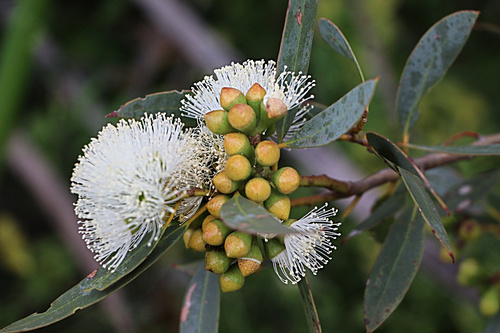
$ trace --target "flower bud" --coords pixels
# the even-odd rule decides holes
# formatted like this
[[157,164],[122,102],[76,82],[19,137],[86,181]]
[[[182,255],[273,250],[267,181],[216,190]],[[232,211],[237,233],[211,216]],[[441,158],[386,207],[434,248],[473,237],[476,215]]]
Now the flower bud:
[[245,279],[240,270],[238,265],[232,265],[227,271],[220,275],[220,284],[222,292],[230,292],[238,290],[243,287]]
[[183,239],[185,246],[186,249],[190,248],[189,247],[189,242],[193,233],[195,229],[188,228],[184,233],[183,235]]
[[246,256],[250,250],[252,242],[252,235],[244,233],[238,231],[234,231],[226,237],[224,244],[224,248],[228,257],[233,258],[237,258]]
[[271,180],[275,186],[281,193],[286,194],[290,194],[294,192],[299,186],[300,182],[300,176],[294,168],[290,167],[283,167],[278,170],[272,175]]
[[210,131],[215,134],[222,135],[236,131],[231,126],[228,119],[228,112],[223,110],[216,110],[208,112],[204,116],[205,122]]
[[225,237],[233,231],[227,226],[219,219],[215,219],[207,223],[203,229],[203,234],[202,238],[207,244],[215,246],[219,246],[224,244]]
[[201,228],[199,228],[194,230],[189,241],[188,246],[194,250],[200,252],[205,252],[207,243],[203,241],[202,236],[202,232]]
[[[245,156],[241,155],[233,155],[226,161],[225,170],[226,175],[233,181],[241,181],[247,179],[251,174],[252,170],[252,166],[249,161]],[[214,184],[215,186],[215,181]]]
[[472,219],[468,219],[468,220],[463,221],[460,225],[458,233],[459,235],[463,240],[470,241],[477,239],[481,234],[481,227],[478,222]]
[[480,300],[479,307],[479,308],[481,312],[484,316],[492,316],[498,312],[500,308],[499,293],[499,292],[495,286],[492,286],[483,294]]
[[284,195],[273,189],[272,189],[270,197],[264,202],[264,205],[267,210],[281,220],[288,220],[291,208],[291,202],[288,196]]
[[223,87],[221,90],[220,99],[220,103],[223,109],[227,111],[233,106],[236,104],[242,103],[246,104],[246,99],[242,92],[237,89],[228,87]]
[[264,242],[264,249],[266,257],[270,260],[271,260],[285,250],[285,247],[279,240],[275,239],[270,239],[266,242]]
[[284,102],[277,98],[269,98],[265,104],[262,102],[260,106],[259,119],[259,123],[256,130],[260,133],[264,132],[267,129],[272,126],[288,112],[288,109]]
[[246,98],[248,105],[250,105],[254,110],[257,116],[260,112],[260,105],[264,98],[266,94],[266,90],[258,83],[254,83],[247,92],[246,94]]
[[250,143],[248,137],[244,134],[236,132],[232,132],[234,133],[229,133],[225,135],[224,140],[224,148],[227,154],[231,156],[234,155],[243,155],[250,160],[252,160],[254,156],[253,148]]
[[[235,191],[240,187],[241,183],[242,182],[237,182],[232,180],[229,176],[226,170],[223,170],[215,176],[212,180],[213,184],[218,191],[225,194],[229,194],[234,192]],[[240,155],[235,155],[238,156],[242,156]]]
[[250,180],[246,183],[245,188],[245,194],[249,200],[256,202],[262,202],[268,199],[271,193],[271,187],[268,181],[262,178],[258,177]]
[[263,256],[255,237],[253,237],[252,242],[251,248],[248,254],[242,258],[238,258],[238,265],[243,276],[247,276],[257,272],[262,266],[263,262]]
[[202,230],[204,230],[206,224],[213,220],[217,219],[216,217],[212,215],[209,215],[205,217],[202,223]]
[[229,200],[230,199],[227,195],[219,194],[210,199],[207,204],[207,209],[211,215],[215,216],[216,218],[220,218],[220,210],[223,204]]
[[205,269],[216,274],[221,274],[227,271],[233,259],[227,257],[224,251],[210,251],[206,252],[205,259]]
[[469,258],[464,260],[460,263],[458,272],[457,273],[457,281],[464,286],[472,286],[476,283],[481,279],[482,275],[481,269],[479,263],[474,258]]
[[256,134],[256,118],[254,110],[249,105],[240,103],[232,106],[228,113],[228,120],[231,126],[235,129],[241,132],[252,136]]
[[258,143],[255,149],[255,154],[257,162],[261,165],[265,167],[271,166],[275,164],[279,161],[280,157],[280,149],[277,143],[269,140],[265,140]]

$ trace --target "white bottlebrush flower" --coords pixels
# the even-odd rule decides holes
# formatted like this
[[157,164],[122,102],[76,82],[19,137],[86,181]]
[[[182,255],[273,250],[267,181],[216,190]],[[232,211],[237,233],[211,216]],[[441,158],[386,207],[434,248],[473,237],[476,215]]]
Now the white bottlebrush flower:
[[75,166],[71,180],[71,191],[79,196],[74,210],[79,218],[79,230],[89,249],[95,253],[95,260],[112,271],[120,265],[129,250],[135,248],[149,233],[150,243],[157,239],[164,224],[164,219],[174,212],[174,205],[179,199],[179,195],[189,189],[188,181],[184,172],[189,168],[194,148],[189,137],[190,132],[183,133],[183,124],[179,121],[160,113],[143,117],[141,121],[131,120],[120,120],[116,126],[109,124],[102,129],[97,138],[84,147],[82,155]]
[[282,282],[296,284],[305,276],[307,267],[314,275],[330,260],[329,254],[336,248],[332,241],[341,235],[337,231],[340,223],[334,223],[329,219],[337,215],[338,210],[334,208],[326,209],[327,203],[322,207],[318,208],[316,207],[300,219],[292,223],[290,227],[298,233],[286,234],[283,241],[285,249],[280,253],[271,259],[276,273]]
[[214,75],[205,77],[202,81],[195,83],[191,90],[193,94],[188,96],[183,100],[181,109],[185,116],[198,119],[203,117],[208,112],[221,109],[220,100],[220,96],[222,88],[226,87],[238,89],[245,95],[250,87],[256,83],[260,84],[264,88],[266,92],[264,99],[264,103],[271,97],[281,99],[289,110],[314,97],[313,95],[307,96],[308,92],[315,86],[314,80],[311,80],[309,75],[305,75],[300,72],[296,74],[285,69],[276,79],[276,65],[274,61],[265,62],[264,60],[247,60],[242,64],[236,63],[214,70]]

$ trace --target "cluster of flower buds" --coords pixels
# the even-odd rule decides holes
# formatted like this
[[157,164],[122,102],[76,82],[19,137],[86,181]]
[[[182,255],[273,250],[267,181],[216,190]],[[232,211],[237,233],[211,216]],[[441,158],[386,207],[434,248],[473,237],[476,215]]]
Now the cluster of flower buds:
[[225,163],[225,168],[211,180],[218,193],[210,199],[207,205],[209,215],[198,223],[193,223],[183,236],[186,247],[202,252],[206,252],[206,269],[220,275],[221,290],[225,292],[238,290],[243,286],[245,277],[259,271],[263,263],[264,252],[269,260],[284,250],[284,245],[277,239],[267,242],[262,242],[255,236],[231,229],[220,220],[220,212],[222,205],[236,195],[241,195],[263,206],[279,220],[288,221],[292,204],[288,195],[292,193],[299,187],[300,177],[296,170],[290,167],[277,168],[280,157],[280,148],[274,141],[261,139],[273,134],[275,130],[274,124],[287,113],[287,107],[279,98],[268,98],[264,103],[265,89],[256,82],[245,95],[236,88],[222,88],[220,98],[221,109],[206,113],[204,117],[207,126],[213,133],[224,136],[224,148],[229,157]]

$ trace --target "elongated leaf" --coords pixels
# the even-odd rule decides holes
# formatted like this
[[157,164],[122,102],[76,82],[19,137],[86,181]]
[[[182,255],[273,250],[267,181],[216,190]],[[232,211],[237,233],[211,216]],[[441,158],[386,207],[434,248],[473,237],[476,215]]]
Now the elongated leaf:
[[180,333],[217,333],[218,329],[220,305],[220,292],[218,275],[205,270],[204,262],[199,265],[197,272],[190,281],[184,300],[180,320]]
[[321,333],[322,331],[321,326],[312,293],[308,282],[306,277],[304,276],[297,284],[300,292],[303,306],[308,324],[309,332],[312,333]]
[[302,126],[289,140],[284,143],[284,147],[291,148],[305,148],[322,146],[332,142],[351,129],[357,123],[370,102],[374,92],[378,79],[371,79],[359,85],[353,89],[336,102],[318,114]]
[[441,80],[461,50],[467,39],[478,15],[478,12],[472,11],[461,11],[450,15],[442,19],[430,28],[423,36],[414,49],[407,62],[400,80],[396,101],[396,109],[404,137],[407,137],[409,132],[416,122],[419,116],[418,106],[421,100],[428,90],[440,80]]
[[98,302],[126,285],[142,273],[161,257],[160,256],[164,253],[181,238],[187,226],[171,226],[166,231],[164,237],[160,240],[152,253],[136,269],[103,291],[93,288],[95,270],[78,284],[60,296],[53,302],[48,310],[42,313],[35,313],[4,328],[0,332],[18,332],[31,330],[46,326],[61,320],[75,313],[77,310],[85,308]]
[[425,190],[421,179],[405,169],[398,167],[400,173],[403,181],[415,204],[419,207],[419,211],[423,218],[428,224],[431,227],[432,231],[439,241],[447,251],[453,261],[455,260],[452,252],[450,246],[447,234],[440,217],[432,200]]
[[[314,28],[318,4],[318,0],[290,0],[289,2],[278,59],[277,76],[285,70],[285,65],[288,71],[306,73],[308,69],[314,32]],[[296,107],[294,110],[289,110],[285,117],[278,122],[276,127],[278,138],[278,142],[281,142],[287,133],[298,110]]]
[[403,298],[418,270],[423,254],[425,242],[424,231],[424,223],[422,219],[417,216],[414,209],[408,209],[397,220],[390,230],[379,255],[370,274],[365,291],[364,311],[365,315],[365,323],[367,332],[371,332],[381,325],[397,307]]
[[341,55],[353,61],[357,69],[362,81],[364,81],[364,77],[358,62],[347,40],[343,34],[337,26],[333,23],[327,19],[323,18],[318,21],[318,26],[321,37],[326,41],[331,48]]
[[160,112],[182,118],[183,121],[186,126],[191,127],[196,126],[196,120],[192,119],[193,118],[182,117],[180,110],[181,102],[189,91],[168,91],[166,92],[161,92],[150,94],[143,98],[136,98],[122,105],[119,110],[111,112],[107,117],[119,117],[140,119],[145,113],[150,114],[155,114]]
[[272,215],[263,207],[247,199],[240,196],[235,196],[224,204],[221,209],[221,220],[227,225],[233,229],[239,230],[250,234],[265,233],[273,233],[278,234],[295,233],[292,229],[281,224],[279,220]]
[[500,144],[496,144],[480,146],[479,145],[457,146],[427,146],[421,145],[407,144],[408,147],[426,151],[448,153],[452,154],[465,155],[500,155]]

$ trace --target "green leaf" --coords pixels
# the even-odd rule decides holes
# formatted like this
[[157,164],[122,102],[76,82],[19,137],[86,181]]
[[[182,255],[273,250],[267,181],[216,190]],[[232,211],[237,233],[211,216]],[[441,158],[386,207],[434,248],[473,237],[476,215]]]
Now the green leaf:
[[103,291],[98,290],[93,287],[95,271],[88,276],[75,286],[60,296],[53,302],[48,310],[42,313],[35,313],[4,328],[0,332],[15,332],[31,330],[46,326],[61,320],[75,313],[77,310],[85,308],[98,302],[126,285],[142,273],[160,258],[160,256],[164,253],[181,238],[186,228],[185,224],[184,226],[173,226],[169,227],[162,238],[158,243],[153,252],[133,271]]
[[500,144],[482,145],[454,146],[427,146],[421,145],[407,144],[408,147],[416,149],[434,152],[448,153],[452,154],[465,155],[500,155]]
[[140,119],[145,114],[155,114],[159,112],[166,113],[166,114],[181,118],[187,127],[192,127],[197,125],[196,120],[188,117],[183,117],[180,110],[181,102],[189,91],[168,91],[166,92],[162,92],[150,94],[143,98],[137,98],[130,101],[121,106],[119,110],[111,112],[107,117],[119,117]]
[[312,293],[308,282],[305,276],[297,284],[299,289],[302,301],[303,306],[308,324],[309,332],[312,333],[318,333],[322,332],[321,326]]
[[401,77],[396,100],[396,110],[403,133],[404,137],[408,137],[409,132],[416,122],[419,116],[418,106],[422,98],[431,87],[441,80],[461,50],[467,39],[478,15],[478,12],[472,11],[461,11],[450,15],[442,19],[430,28],[424,35],[418,43],[407,61]]
[[353,61],[355,64],[361,79],[361,81],[364,81],[364,77],[360,66],[347,40],[338,27],[333,23],[327,19],[323,18],[319,20],[318,25],[319,31],[321,36],[327,43],[331,48],[341,55]]
[[447,234],[440,217],[432,200],[425,190],[421,179],[405,169],[397,167],[400,173],[403,181],[410,195],[417,206],[421,215],[431,228],[433,233],[442,245],[445,248],[454,262],[454,256],[451,250]]
[[181,311],[180,328],[180,333],[217,333],[218,329],[220,306],[220,291],[218,275],[205,270],[204,262],[199,265],[198,270],[191,280],[184,298],[183,306]]
[[223,222],[233,229],[252,234],[263,233],[286,234],[295,232],[294,230],[281,224],[279,220],[272,215],[263,207],[254,202],[240,196],[235,196],[228,201],[222,206],[220,214]]
[[424,228],[424,224],[422,219],[416,216],[416,209],[407,209],[397,220],[391,228],[368,279],[365,291],[364,311],[365,315],[365,323],[367,332],[371,332],[381,325],[397,307],[403,298],[418,270],[423,254],[425,245]]
[[283,147],[290,148],[305,148],[321,146],[332,142],[351,129],[357,123],[370,102],[374,92],[378,79],[371,79],[359,85],[353,89],[336,102],[318,114],[302,126],[288,141],[283,144]]
[[[301,72],[306,73],[308,69],[314,32],[314,28],[318,4],[318,0],[290,0],[288,6],[283,34],[278,59],[277,75],[279,75],[286,69],[296,73]],[[287,133],[299,108],[295,108],[287,113],[284,118],[277,123],[276,127],[278,138],[278,142],[281,142]]]

